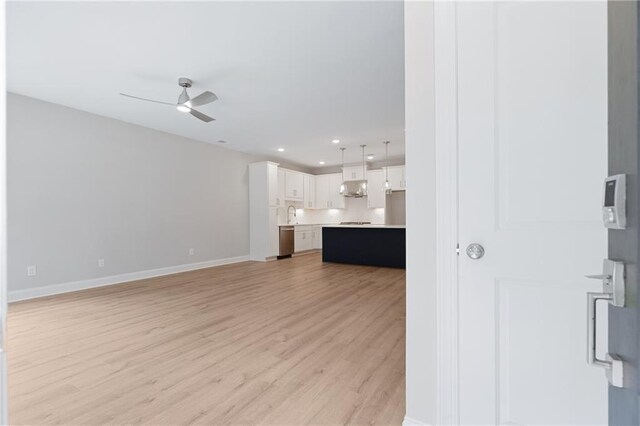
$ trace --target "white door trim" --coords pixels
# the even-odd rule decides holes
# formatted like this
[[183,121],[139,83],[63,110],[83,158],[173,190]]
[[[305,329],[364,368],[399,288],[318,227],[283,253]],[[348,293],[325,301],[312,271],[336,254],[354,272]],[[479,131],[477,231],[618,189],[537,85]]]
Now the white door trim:
[[437,274],[436,281],[437,305],[437,425],[459,425],[458,338],[458,255],[456,251],[458,242],[458,142],[457,49],[456,2],[434,2],[434,19],[435,59],[434,63],[435,95],[436,188],[436,253]]
[[[6,181],[7,161],[6,150],[7,146],[6,141],[6,82],[5,78],[6,72],[6,59],[5,54],[0,54],[0,125],[0,340],[0,385],[0,424],[8,424],[7,370],[6,359],[6,323],[8,306],[7,299],[7,240],[6,207],[7,188]],[[6,2],[2,1],[0,7],[0,50],[6,53]]]

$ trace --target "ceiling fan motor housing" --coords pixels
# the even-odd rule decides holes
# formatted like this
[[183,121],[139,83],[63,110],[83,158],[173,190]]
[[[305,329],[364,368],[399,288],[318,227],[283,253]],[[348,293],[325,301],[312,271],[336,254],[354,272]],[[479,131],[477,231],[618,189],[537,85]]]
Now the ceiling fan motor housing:
[[179,86],[183,87],[184,88],[190,88],[192,85],[192,80],[187,78],[179,78]]

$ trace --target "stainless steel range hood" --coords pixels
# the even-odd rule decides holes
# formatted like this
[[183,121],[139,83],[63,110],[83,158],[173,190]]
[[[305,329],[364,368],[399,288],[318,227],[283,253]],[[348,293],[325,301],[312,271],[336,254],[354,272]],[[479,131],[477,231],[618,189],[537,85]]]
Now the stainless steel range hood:
[[361,191],[362,183],[367,184],[367,180],[353,180],[351,181],[345,181],[344,184],[346,189],[342,196],[346,197],[357,198],[361,198],[367,195],[365,190],[364,195]]

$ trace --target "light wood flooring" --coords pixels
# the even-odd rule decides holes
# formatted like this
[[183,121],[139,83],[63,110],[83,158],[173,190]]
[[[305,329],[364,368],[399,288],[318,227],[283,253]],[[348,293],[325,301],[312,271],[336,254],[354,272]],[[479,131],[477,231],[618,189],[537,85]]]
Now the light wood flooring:
[[246,262],[12,304],[9,310],[8,333],[10,424],[230,424],[239,425],[266,424],[278,425],[401,424],[404,413],[405,355],[405,270],[322,263],[318,253],[267,263]]

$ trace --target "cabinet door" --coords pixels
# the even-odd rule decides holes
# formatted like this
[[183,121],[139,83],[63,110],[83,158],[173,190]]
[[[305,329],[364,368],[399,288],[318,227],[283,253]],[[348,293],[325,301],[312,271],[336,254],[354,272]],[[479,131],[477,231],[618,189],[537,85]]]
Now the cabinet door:
[[316,249],[322,249],[322,227],[317,227],[315,228],[314,229],[314,243],[313,247]]
[[267,164],[267,176],[268,200],[269,206],[278,206],[278,166],[274,164]]
[[304,197],[303,208],[308,209],[312,209],[316,208],[316,183],[315,176],[309,175],[304,175]]
[[331,201],[329,192],[330,182],[330,175],[319,175],[315,177],[316,197],[316,208],[321,209],[326,209],[330,208],[330,201]]
[[344,196],[340,194],[340,186],[342,183],[342,174],[340,173],[328,175],[330,176],[329,183],[330,207],[333,208],[344,208],[345,205]]
[[294,232],[294,252],[298,252],[303,251],[303,232]]
[[268,256],[277,256],[279,253],[279,237],[278,214],[278,207],[269,207],[269,211],[268,236],[269,240],[268,243],[269,245]]
[[303,189],[304,185],[302,173],[285,170],[285,198],[289,200],[303,200]]
[[312,231],[296,231],[294,238],[294,252],[301,252],[313,249]]
[[303,246],[305,251],[307,250],[311,250],[313,247],[313,239],[312,237],[313,231],[307,231],[303,233]]
[[388,175],[388,179],[393,190],[399,190],[404,189],[404,166],[399,166],[397,167],[388,167],[387,170]]
[[310,208],[314,209],[317,208],[316,199],[316,180],[315,176],[310,176],[309,179],[310,183],[309,190],[309,196]]
[[285,199],[285,172],[284,170],[279,168],[278,170],[277,181],[277,206],[280,207],[284,207],[285,203],[284,201]]
[[369,208],[385,208],[385,195],[383,186],[384,184],[384,174],[383,170],[375,170],[371,171],[368,171],[368,187],[367,204]]
[[361,180],[365,179],[365,173],[364,173],[362,165],[358,165],[360,166],[354,166],[344,167],[343,170],[344,181],[355,180]]

